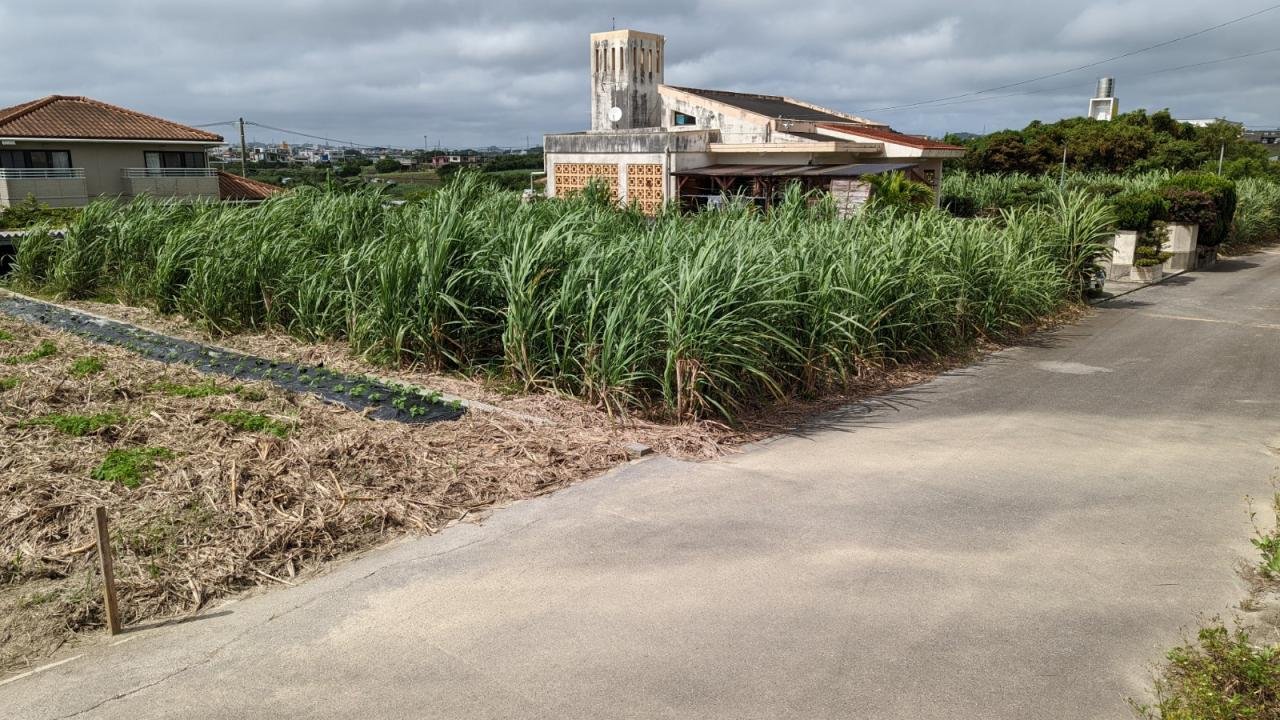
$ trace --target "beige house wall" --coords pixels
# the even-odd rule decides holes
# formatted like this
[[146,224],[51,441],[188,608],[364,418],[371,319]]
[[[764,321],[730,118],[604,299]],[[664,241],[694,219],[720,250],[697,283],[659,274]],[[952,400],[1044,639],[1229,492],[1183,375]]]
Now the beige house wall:
[[[10,145],[7,140],[1,149],[10,150],[35,149],[70,151],[72,168],[83,168],[85,176],[83,180],[55,180],[38,182],[59,184],[45,187],[36,186],[35,196],[43,202],[65,206],[81,204],[100,196],[129,196],[146,191],[165,197],[218,197],[217,177],[187,178],[150,178],[129,180],[123,177],[124,168],[145,168],[145,151],[205,151],[215,143],[173,143],[69,141],[65,140],[33,141],[19,140]],[[30,180],[0,182],[9,185],[8,195],[13,203],[25,198]],[[15,194],[14,189],[19,183],[25,186],[18,188],[21,194]],[[67,201],[75,198],[83,198],[77,203]],[[4,197],[0,195],[0,204],[5,204]]]

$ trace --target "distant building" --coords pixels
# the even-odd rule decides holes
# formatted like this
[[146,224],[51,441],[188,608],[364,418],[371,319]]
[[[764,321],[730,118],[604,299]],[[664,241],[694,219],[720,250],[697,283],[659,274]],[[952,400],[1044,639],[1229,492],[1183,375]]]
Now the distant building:
[[[31,197],[53,207],[81,207],[97,197],[112,196],[130,198],[140,195],[197,199],[222,198],[218,171],[208,166],[209,150],[224,145],[222,136],[85,97],[54,95],[0,110],[0,208]],[[236,186],[240,196],[263,189]]]
[[437,155],[431,158],[431,165],[437,168],[451,164],[477,164],[483,162],[483,157],[473,154],[466,155],[455,154],[451,155]]
[[1118,100],[1114,95],[1115,80],[1110,77],[1103,77],[1098,80],[1096,95],[1089,103],[1088,112],[1088,117],[1101,121],[1109,121],[1119,114],[1118,107]]
[[1246,130],[1243,134],[1244,139],[1248,141],[1266,145],[1280,145],[1280,129],[1261,130]]
[[1235,126],[1243,131],[1243,123],[1231,121],[1224,118],[1207,118],[1201,119],[1182,120],[1181,122],[1202,128],[1221,123]]
[[665,40],[661,35],[620,29],[590,35],[591,131],[547,135],[544,142],[547,195],[562,197],[600,181],[619,201],[635,203],[650,214],[669,201],[692,207],[718,202],[725,194],[745,196],[765,206],[771,203],[793,182],[832,193],[843,211],[850,211],[867,198],[867,184],[860,179],[873,174],[901,171],[937,190],[941,184],[943,159],[963,156],[963,148],[896,131],[884,124],[786,97],[680,87],[664,84]]
[[1256,129],[1252,130],[1245,130],[1242,137],[1247,141],[1256,143],[1267,146],[1267,149],[1272,160],[1280,160],[1280,129]]

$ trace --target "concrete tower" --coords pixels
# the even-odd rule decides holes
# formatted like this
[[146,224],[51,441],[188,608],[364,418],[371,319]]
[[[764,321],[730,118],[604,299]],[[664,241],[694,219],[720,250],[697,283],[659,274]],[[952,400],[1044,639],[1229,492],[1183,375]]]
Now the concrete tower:
[[660,97],[657,88],[663,83],[664,53],[664,36],[624,29],[597,33],[590,35],[592,92],[591,99],[591,129],[596,131],[662,126]]
[[1118,114],[1118,100],[1114,95],[1115,81],[1110,77],[1101,77],[1098,82],[1096,96],[1090,100],[1088,115],[1095,120],[1110,121]]

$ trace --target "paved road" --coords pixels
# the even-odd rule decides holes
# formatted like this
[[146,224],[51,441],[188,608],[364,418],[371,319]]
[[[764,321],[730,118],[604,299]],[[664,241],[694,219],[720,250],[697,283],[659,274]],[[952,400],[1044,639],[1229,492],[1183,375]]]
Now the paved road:
[[466,718],[1129,718],[1125,698],[1142,694],[1153,660],[1203,613],[1228,612],[1243,592],[1232,565],[1248,553],[1245,495],[1265,496],[1276,460],[1263,445],[1280,437],[1280,254],[1233,262],[1113,301],[1095,317],[975,366],[713,464],[647,461],[552,496],[501,510],[485,523],[391,546],[304,585],[234,603],[200,621],[128,635],[122,646],[96,645],[62,665],[0,687],[0,715],[13,718],[307,717]]

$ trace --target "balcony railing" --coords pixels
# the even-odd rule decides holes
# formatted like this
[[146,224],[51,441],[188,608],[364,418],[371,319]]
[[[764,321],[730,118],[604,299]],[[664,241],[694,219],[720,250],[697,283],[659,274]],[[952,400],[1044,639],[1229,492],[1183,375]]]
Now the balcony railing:
[[0,179],[85,179],[84,168],[0,168]]
[[121,171],[124,178],[171,178],[194,177],[215,177],[217,173],[216,169],[210,168],[126,168]]

